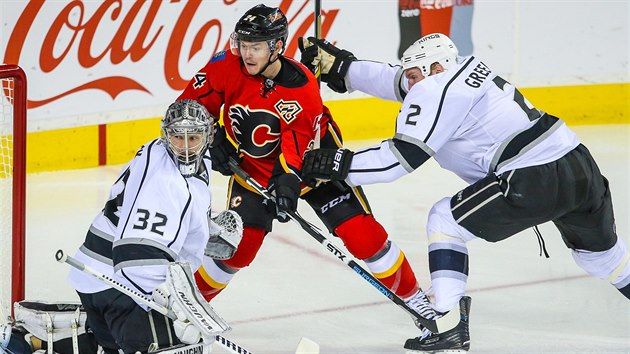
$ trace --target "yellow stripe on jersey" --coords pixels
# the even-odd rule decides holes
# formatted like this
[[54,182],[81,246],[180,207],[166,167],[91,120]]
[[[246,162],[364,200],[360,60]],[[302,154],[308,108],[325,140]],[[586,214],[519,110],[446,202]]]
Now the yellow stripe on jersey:
[[328,130],[331,134],[335,143],[338,148],[342,147],[343,143],[342,144],[342,139],[338,136],[336,131],[333,127],[331,123],[328,123]]
[[371,210],[367,202],[366,202],[362,193],[360,193],[357,187],[354,187],[352,188],[353,192],[361,204],[364,210],[367,214],[372,214]]
[[282,168],[285,173],[292,173],[292,170],[287,163],[285,158],[283,154],[281,153],[278,157],[278,159]]

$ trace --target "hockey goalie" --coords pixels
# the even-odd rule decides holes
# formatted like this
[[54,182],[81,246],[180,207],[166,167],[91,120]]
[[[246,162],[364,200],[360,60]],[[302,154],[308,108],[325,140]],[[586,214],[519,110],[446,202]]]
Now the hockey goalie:
[[[73,258],[85,268],[72,268],[68,281],[78,294],[82,304],[69,311],[51,311],[50,304],[17,303],[15,312],[18,328],[4,330],[0,339],[1,350],[17,353],[29,353],[42,347],[47,353],[73,354],[108,353],[201,353],[200,348],[207,354],[217,334],[227,331],[230,327],[213,310],[200,294],[193,273],[215,259],[224,259],[232,256],[242,237],[242,221],[234,211],[224,211],[211,218],[211,196],[210,183],[211,161],[207,148],[213,139],[213,116],[195,100],[181,100],[170,105],[161,123],[161,136],[142,146],[131,161],[124,167],[110,190],[108,201],[89,227],[85,240]],[[140,299],[146,299],[168,309],[170,317],[156,311]],[[113,280],[110,284],[84,271],[87,267],[105,278]],[[29,343],[24,341],[20,328],[28,330]],[[118,290],[117,286],[132,290],[131,296]]]

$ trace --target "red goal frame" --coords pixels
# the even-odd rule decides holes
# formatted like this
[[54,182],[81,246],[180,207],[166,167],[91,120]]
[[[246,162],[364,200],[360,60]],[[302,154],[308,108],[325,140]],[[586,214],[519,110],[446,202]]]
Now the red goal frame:
[[25,72],[18,65],[2,64],[0,68],[0,79],[12,78],[14,86],[13,97],[13,175],[12,237],[11,306],[16,302],[24,300],[25,296],[25,231],[26,163],[26,133],[27,99],[27,84]]

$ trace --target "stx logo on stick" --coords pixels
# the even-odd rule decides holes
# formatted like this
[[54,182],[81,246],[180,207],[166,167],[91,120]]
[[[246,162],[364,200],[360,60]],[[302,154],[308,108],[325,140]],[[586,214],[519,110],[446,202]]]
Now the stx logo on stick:
[[327,243],[326,244],[326,248],[338,258],[343,261],[346,256],[343,252],[338,249],[335,245],[329,242]]

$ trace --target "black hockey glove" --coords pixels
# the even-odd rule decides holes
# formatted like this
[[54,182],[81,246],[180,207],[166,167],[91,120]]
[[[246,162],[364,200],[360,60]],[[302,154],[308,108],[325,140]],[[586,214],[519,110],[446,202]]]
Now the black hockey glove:
[[316,74],[317,68],[321,61],[321,57],[319,54],[319,47],[305,38],[301,37],[298,40],[298,47],[300,51],[301,55],[300,61],[314,74]]
[[[347,88],[345,84],[345,77],[348,71],[350,64],[357,59],[351,52],[338,48],[324,39],[317,39],[313,37],[309,37],[307,41],[302,38],[298,38],[298,46],[302,55],[301,62],[313,72],[317,65],[320,65],[321,75],[321,80],[327,83],[330,88],[335,91],[341,93],[347,92]],[[317,52],[311,47],[318,47]]]
[[339,148],[341,149],[317,149],[305,152],[305,154],[302,171],[302,178],[311,184],[312,180],[333,181],[342,181],[347,178],[354,153],[350,150]]
[[268,189],[271,195],[275,197],[276,219],[283,223],[284,223],[290,220],[289,216],[286,212],[290,211],[295,212],[297,208],[297,204],[300,193],[300,182],[298,177],[291,173],[284,173],[279,175],[273,176],[269,179]]
[[216,124],[214,126],[214,139],[209,148],[212,164],[212,169],[226,176],[232,175],[233,173],[228,164],[229,158],[232,157],[235,161],[240,162],[239,154],[233,144],[227,139],[225,129],[224,127]]

